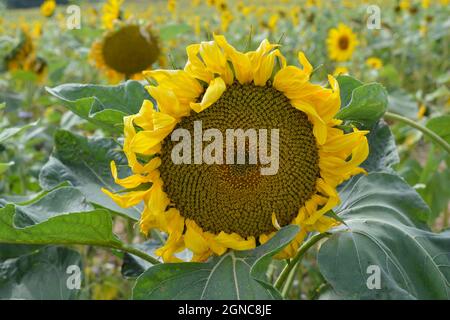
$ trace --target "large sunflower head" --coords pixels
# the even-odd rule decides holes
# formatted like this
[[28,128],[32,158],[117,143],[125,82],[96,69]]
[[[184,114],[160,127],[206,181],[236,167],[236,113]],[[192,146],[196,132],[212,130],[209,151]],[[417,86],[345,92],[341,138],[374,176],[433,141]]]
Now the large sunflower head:
[[[145,76],[151,84],[147,88],[155,103],[145,100],[139,113],[124,118],[125,134],[124,150],[134,175],[119,179],[115,163],[111,163],[114,180],[124,188],[131,189],[128,193],[116,194],[103,190],[122,207],[132,206],[142,201],[145,205],[140,222],[141,231],[146,234],[154,227],[168,233],[168,240],[156,253],[166,261],[177,261],[176,253],[188,248],[193,254],[193,261],[203,261],[213,254],[220,255],[229,249],[240,250],[250,249],[270,239],[280,227],[290,224],[300,225],[301,230],[296,238],[278,257],[292,256],[309,231],[324,232],[338,223],[326,214],[340,201],[335,187],[353,175],[364,172],[359,166],[368,155],[367,132],[357,130],[347,133],[337,127],[342,121],[333,118],[340,108],[340,98],[337,80],[329,76],[330,88],[326,88],[308,81],[313,69],[303,53],[297,54],[302,68],[287,64],[277,45],[264,40],[256,50],[244,53],[238,51],[228,43],[224,37],[215,35],[213,41],[187,46],[188,60],[183,70],[157,70],[146,72]],[[251,136],[251,132],[278,132],[277,136],[268,135],[258,146],[259,160],[251,163],[251,146],[249,137],[244,138],[243,151],[246,161],[234,161],[237,148],[231,135],[231,148],[227,129],[241,129]],[[276,174],[262,174],[269,164],[260,154],[265,142],[268,146],[265,155],[279,153]],[[200,145],[192,143],[182,152],[188,161],[180,163],[173,160],[173,153],[178,154],[180,138],[200,138]],[[202,161],[202,156],[211,155],[208,161]]]
[[352,56],[355,49],[358,44],[357,37],[349,27],[343,24],[339,24],[337,28],[330,29],[327,40],[328,52],[330,59],[337,61],[345,61],[349,60]]
[[95,64],[98,69],[104,72],[112,83],[116,83],[124,79],[141,79],[142,71],[150,69],[153,64],[158,61],[162,61],[161,49],[159,39],[154,33],[150,25],[142,26],[136,23],[122,23],[117,25],[115,29],[106,32],[103,38],[93,43],[90,54],[90,58]]

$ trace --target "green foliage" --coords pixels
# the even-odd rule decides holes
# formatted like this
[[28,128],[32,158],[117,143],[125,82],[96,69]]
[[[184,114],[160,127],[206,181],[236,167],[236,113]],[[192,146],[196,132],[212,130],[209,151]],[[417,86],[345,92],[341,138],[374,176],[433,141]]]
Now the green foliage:
[[[446,232],[438,234],[430,232],[425,224],[429,214],[429,209],[417,193],[398,176],[382,173],[375,173],[359,179],[348,185],[342,193],[342,203],[336,211],[346,223],[346,226],[335,230],[332,237],[321,246],[318,257],[321,271],[338,295],[353,299],[448,299],[450,274],[447,267],[450,263],[450,255],[448,251],[450,244],[450,233]],[[370,289],[369,277],[372,273],[370,266],[380,269],[380,287]]]
[[85,84],[66,84],[53,88],[47,88],[48,92],[59,99],[69,109],[80,117],[89,121],[100,127],[112,132],[121,133],[123,130],[123,117],[128,115],[137,113],[142,105],[142,101],[150,98],[143,85],[136,81],[128,81],[117,86],[108,86]]
[[121,150],[121,146],[111,139],[99,138],[87,139],[67,131],[60,130],[55,133],[55,149],[54,153],[43,167],[39,178],[41,186],[46,189],[51,189],[63,182],[67,181],[73,186],[79,189],[90,202],[94,204],[108,209],[136,220],[140,218],[140,210],[136,208],[125,209],[118,206],[106,195],[101,191],[101,187],[110,190],[119,191],[120,187],[113,180],[110,169],[110,162],[114,160],[121,169],[120,174],[125,175],[129,175],[129,171],[126,166],[126,160]]
[[186,263],[164,264],[152,267],[139,277],[133,290],[133,299],[197,299],[201,300],[242,299],[246,300],[253,299],[280,299],[280,294],[267,282],[265,271],[272,257],[279,252],[294,238],[298,231],[298,226],[287,226],[279,231],[270,241],[253,250],[247,251],[232,251],[219,257],[215,257],[206,263]]

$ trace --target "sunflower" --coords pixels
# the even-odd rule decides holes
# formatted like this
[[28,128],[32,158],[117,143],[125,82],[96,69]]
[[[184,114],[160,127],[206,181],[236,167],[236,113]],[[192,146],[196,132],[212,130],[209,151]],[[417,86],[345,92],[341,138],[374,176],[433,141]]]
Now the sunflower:
[[56,8],[56,1],[54,0],[45,0],[42,4],[40,8],[41,14],[45,17],[49,17],[53,16],[54,13]]
[[150,25],[142,26],[138,24],[122,22],[120,25],[116,25],[116,28],[105,33],[102,39],[93,43],[90,53],[90,58],[99,70],[103,71],[107,76],[111,83],[117,83],[124,79],[141,79],[142,71],[147,70],[157,61],[163,65],[163,59],[159,42]]
[[329,32],[327,40],[328,52],[330,59],[337,61],[346,61],[350,59],[358,43],[356,36],[349,27],[343,24],[339,24],[337,28],[332,28]]
[[123,4],[123,0],[108,0],[104,5],[102,9],[103,14],[102,17],[102,24],[103,28],[108,29],[112,29],[114,25],[114,21],[116,20],[120,20],[122,17],[121,5]]
[[333,76],[338,76],[342,74],[348,74],[348,68],[343,66],[337,66],[333,72]]
[[27,28],[22,28],[20,35],[20,39],[17,45],[5,56],[4,61],[3,60],[5,69],[11,72],[18,70],[29,71],[35,74],[37,77],[38,82],[42,83],[47,75],[48,67],[46,60],[40,57],[36,56],[35,46],[34,45],[33,40],[30,34],[26,29]]
[[366,65],[372,69],[378,70],[379,69],[383,66],[382,60],[378,58],[374,57],[371,57],[366,60]]
[[[230,45],[223,36],[213,35],[215,40],[187,46],[188,60],[183,70],[154,70],[143,73],[150,84],[146,87],[155,102],[144,101],[139,113],[124,118],[124,151],[133,175],[119,179],[116,164],[111,162],[112,175],[117,183],[129,191],[124,193],[114,193],[103,189],[119,206],[128,207],[145,202],[140,222],[140,231],[147,235],[152,227],[167,232],[167,242],[155,252],[167,262],[180,261],[175,254],[187,249],[193,253],[192,261],[204,261],[213,254],[222,256],[228,249],[241,250],[252,249],[272,238],[280,227],[290,224],[300,225],[300,231],[294,240],[277,258],[290,258],[310,231],[324,232],[339,223],[326,213],[340,202],[336,187],[346,179],[365,171],[358,167],[368,155],[367,131],[345,132],[338,127],[343,121],[334,118],[340,107],[339,83],[330,75],[330,89],[309,82],[313,68],[303,53],[297,54],[302,68],[288,65],[277,45],[264,40],[256,50],[245,53],[240,52]],[[222,132],[228,128],[279,128],[279,169],[276,175],[260,175],[260,164],[174,164],[171,158],[174,144],[170,136],[174,129],[183,129],[193,134],[195,123],[202,121],[203,128],[217,128]]]

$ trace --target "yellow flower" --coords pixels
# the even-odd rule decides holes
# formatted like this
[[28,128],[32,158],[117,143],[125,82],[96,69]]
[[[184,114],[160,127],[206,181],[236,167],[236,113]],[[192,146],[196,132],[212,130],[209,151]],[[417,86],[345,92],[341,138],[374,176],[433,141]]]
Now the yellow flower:
[[221,15],[221,28],[223,32],[225,32],[227,31],[230,24],[233,20],[234,18],[231,12],[229,11],[224,11]]
[[176,0],[168,0],[167,7],[169,12],[174,13],[176,9]]
[[18,70],[29,71],[35,74],[39,83],[43,83],[46,78],[48,71],[48,65],[45,59],[41,58],[36,55],[35,48],[32,37],[26,29],[27,28],[22,28],[20,36],[20,40],[16,47],[14,47],[12,51],[6,55],[4,59],[4,63],[8,70],[8,71],[12,72]]
[[142,79],[142,71],[150,69],[155,62],[159,61],[161,66],[163,60],[159,40],[149,25],[145,27],[132,23],[124,23],[115,29],[106,32],[102,39],[94,42],[91,48],[89,58],[94,63],[97,68],[105,73],[111,83],[117,83],[124,79]]
[[51,17],[54,13],[56,8],[56,4],[55,0],[45,0],[42,4],[40,8],[41,14],[46,17]]
[[422,7],[425,9],[429,8],[430,2],[430,0],[422,0],[421,3]]
[[408,0],[401,0],[399,3],[399,5],[400,9],[404,10],[408,10],[410,7],[410,1]]
[[103,14],[102,17],[102,24],[103,28],[108,29],[112,29],[114,24],[115,19],[116,20],[120,20],[121,18],[121,6],[123,2],[123,0],[107,0],[102,9]]
[[[119,179],[114,161],[111,166],[115,182],[132,191],[116,194],[104,190],[119,206],[128,207],[143,201],[144,207],[140,222],[140,230],[146,235],[153,227],[169,234],[166,243],[155,252],[167,262],[180,261],[175,254],[187,248],[193,253],[192,261],[203,261],[212,255],[223,255],[228,249],[239,250],[251,249],[273,237],[278,228],[290,224],[300,225],[301,230],[295,239],[277,258],[284,258],[292,256],[308,233],[313,231],[324,232],[339,223],[325,214],[340,202],[336,187],[354,175],[366,172],[358,166],[368,157],[367,131],[355,130],[349,134],[336,127],[343,122],[334,118],[340,107],[340,95],[337,81],[329,75],[330,89],[311,83],[310,78],[313,68],[302,52],[297,55],[302,67],[287,64],[277,45],[264,40],[255,51],[239,52],[220,35],[213,35],[215,40],[187,46],[188,62],[183,70],[156,70],[143,73],[150,84],[147,89],[155,102],[144,101],[139,113],[124,118],[124,151],[134,175]],[[192,137],[199,120],[204,130],[216,128],[219,133],[229,128],[279,129],[279,138],[271,141],[279,150],[279,171],[273,175],[261,175],[260,170],[264,164],[234,164],[215,161],[210,164],[174,164],[171,156],[177,143],[170,136],[176,127]],[[220,159],[222,152],[213,152]],[[247,143],[244,152],[250,152]],[[194,151],[194,158],[200,153]]]
[[366,65],[370,67],[372,69],[380,69],[383,65],[382,60],[378,58],[374,57],[371,57],[366,60]]
[[423,118],[425,115],[427,110],[426,106],[422,103],[421,105],[420,103],[419,109],[417,113],[417,117],[419,120],[423,119]]
[[334,71],[333,73],[333,77],[334,75],[335,77],[342,74],[348,74],[348,68],[343,66],[337,66]]
[[279,17],[278,14],[273,14],[269,19],[269,20],[267,24],[270,31],[274,32],[276,28]]
[[331,59],[337,61],[346,61],[350,59],[358,43],[356,36],[349,27],[341,23],[337,28],[332,28],[329,32],[327,40],[328,54]]

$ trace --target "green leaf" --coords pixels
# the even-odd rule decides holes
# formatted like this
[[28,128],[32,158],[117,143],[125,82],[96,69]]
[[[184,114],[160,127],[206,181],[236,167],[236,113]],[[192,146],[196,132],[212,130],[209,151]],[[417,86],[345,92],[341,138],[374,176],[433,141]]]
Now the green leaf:
[[365,127],[372,127],[385,113],[387,106],[387,93],[383,86],[377,83],[370,83],[355,88],[352,92],[352,94],[350,102],[336,114],[336,118],[352,122],[358,123]]
[[138,113],[144,99],[150,99],[149,95],[142,84],[137,81],[128,81],[116,86],[106,86],[87,84],[64,84],[54,88],[45,88],[49,93],[61,100],[64,105],[77,115],[105,129],[121,133],[123,130],[123,117],[132,114]]
[[[373,173],[355,180],[342,191],[342,204],[336,211],[348,224],[333,230],[334,234],[321,246],[318,256],[320,271],[338,295],[350,299],[449,299],[450,289],[449,285],[450,281],[450,232],[437,234],[430,232],[425,223],[428,217],[429,209],[417,193],[398,176],[385,173]],[[369,289],[367,283],[373,272],[367,267],[374,266],[380,270],[380,289]]]
[[2,261],[13,258],[16,258],[22,255],[25,255],[38,250],[44,246],[36,245],[25,245],[19,244],[21,245],[9,244],[0,244],[0,261]]
[[348,105],[351,99],[352,93],[354,89],[363,85],[364,84],[360,81],[350,76],[346,75],[340,75],[336,78],[339,84],[340,92],[341,104],[341,108],[342,108]]
[[429,120],[428,121],[426,125],[427,128],[433,131],[440,136],[449,143],[450,143],[450,115],[444,115],[442,116],[436,117]]
[[418,107],[417,103],[414,99],[412,95],[402,90],[397,90],[389,94],[388,102],[389,101],[388,111],[404,116],[411,119],[417,119]]
[[[153,265],[151,263],[141,258],[131,254],[125,253],[122,265],[121,272],[124,277],[129,278],[136,278]],[[160,258],[154,254],[155,250],[163,245],[161,242],[153,239],[150,240],[143,243],[134,245],[137,248],[141,251],[146,253],[152,256],[157,259]]]
[[191,27],[188,25],[184,23],[180,24],[173,24],[162,27],[159,31],[159,36],[161,40],[166,41],[173,39],[181,35],[190,31]]
[[58,130],[55,135],[55,150],[52,156],[42,169],[39,177],[40,183],[43,188],[50,189],[65,181],[67,181],[82,192],[89,202],[108,209],[135,220],[139,219],[140,215],[140,209],[136,207],[125,209],[120,207],[112,201],[113,200],[101,191],[101,187],[118,192],[122,188],[115,183],[111,174],[110,167],[110,163],[113,159],[119,167],[119,175],[126,176],[130,174],[125,157],[121,150],[121,146],[111,139],[97,138],[87,139],[63,130]]
[[5,129],[0,132],[0,143],[2,143],[14,136],[21,133],[30,128],[37,125],[38,121],[31,123],[21,127],[13,127]]
[[14,165],[14,162],[11,162],[7,163],[0,163],[0,175],[6,172],[9,168],[10,167]]
[[[55,215],[47,220],[41,222],[37,224],[32,224],[20,229],[15,225],[16,215],[16,206],[9,204],[0,209],[0,243],[21,244],[82,244],[104,246],[119,246],[121,243],[112,232],[112,221],[111,216],[107,210],[96,210],[84,212],[77,212]],[[25,217],[18,217],[18,221],[23,221]],[[32,221],[31,217],[28,221]]]
[[76,289],[69,289],[67,285],[68,276],[71,276],[67,272],[69,266],[76,266],[81,269],[81,258],[78,252],[70,249],[59,247],[46,247],[39,250],[17,257],[4,260],[0,260],[0,299],[16,299],[39,300],[61,300],[76,299],[80,291]]
[[231,251],[219,257],[215,257],[205,263],[184,263],[162,264],[154,266],[149,269],[139,277],[133,290],[133,299],[192,299],[205,300],[240,299],[280,299],[281,297],[277,290],[267,283],[265,277],[267,266],[273,256],[284,248],[295,236],[298,232],[298,227],[292,225],[283,228],[268,242],[253,250],[245,251]]
[[369,156],[363,163],[361,166],[369,172],[384,171],[392,171],[391,167],[399,162],[399,157],[395,143],[395,139],[390,130],[389,126],[381,119],[370,131],[367,137],[369,145]]
[[52,191],[51,191],[43,197],[27,205],[16,205],[16,213],[14,223],[15,226],[19,228],[25,228],[32,225],[40,223],[58,215],[67,214],[73,212],[77,212],[90,211],[94,210],[93,206],[89,204],[83,194],[78,190],[72,187],[63,187]]

